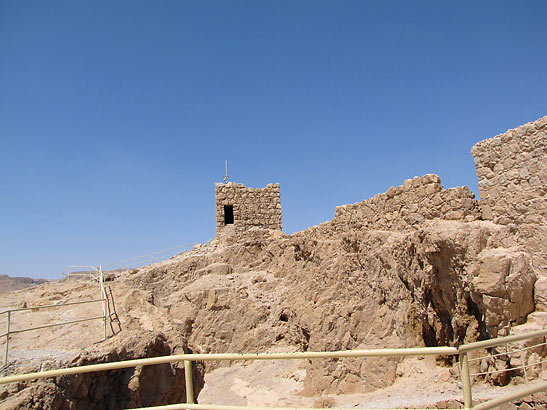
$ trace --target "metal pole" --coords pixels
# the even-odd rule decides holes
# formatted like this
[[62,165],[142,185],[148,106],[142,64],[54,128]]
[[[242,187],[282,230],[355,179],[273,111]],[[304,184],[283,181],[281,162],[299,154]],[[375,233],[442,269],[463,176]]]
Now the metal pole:
[[547,389],[547,381],[542,383],[530,385],[525,388],[506,394],[476,405],[474,409],[481,410],[486,410],[493,409],[505,403],[511,402],[511,401],[523,398],[530,395]]
[[[16,334],[26,332],[26,331],[42,329],[65,325],[87,321],[102,319],[104,319],[104,315],[99,315],[101,316],[92,317],[64,322],[51,324],[47,325],[38,326],[30,328],[19,329],[12,331],[10,331],[10,334]],[[2,334],[3,337],[6,334]]]
[[107,318],[106,297],[107,299],[106,293],[104,289],[103,276],[102,268],[100,264],[98,268],[99,270],[99,277],[101,293],[101,297],[103,298],[103,308],[104,336],[104,340],[108,339],[107,338]]
[[543,329],[537,331],[514,335],[496,338],[462,345],[458,347],[458,352],[464,352],[482,349],[486,349],[492,347],[524,340],[531,339],[538,337],[543,337],[547,335],[547,329]]
[[[0,385],[28,380],[99,371],[123,369],[132,367],[185,361],[238,360],[256,360],[303,359],[332,358],[365,357],[433,355],[457,355],[457,347],[426,347],[419,348],[379,349],[321,352],[309,352],[247,353],[187,354],[128,360],[120,362],[114,362],[59,369],[0,377]],[[98,315],[97,319],[103,317]]]
[[186,402],[191,404],[195,403],[194,399],[193,384],[192,367],[192,363],[189,359],[184,361],[185,373],[186,395]]
[[462,381],[462,385],[464,398],[464,409],[472,409],[472,397],[471,384],[468,359],[467,353],[459,353],[460,376]]
[[[226,405],[204,404],[189,404],[184,403],[180,404],[174,404],[151,407],[146,407],[136,408],[132,410],[142,410],[146,409],[153,410],[224,410],[312,410],[309,408],[287,407],[269,407],[247,406]],[[355,408],[331,408],[328,410],[352,410]],[[375,409],[378,410],[403,410],[395,408],[396,409]],[[413,410],[427,410],[425,409],[417,408]],[[451,408],[445,410],[456,410],[458,409]]]
[[10,323],[11,311],[8,311],[7,314],[7,319],[6,338],[5,356],[4,361],[4,366],[6,366],[8,362],[9,339],[10,329]]

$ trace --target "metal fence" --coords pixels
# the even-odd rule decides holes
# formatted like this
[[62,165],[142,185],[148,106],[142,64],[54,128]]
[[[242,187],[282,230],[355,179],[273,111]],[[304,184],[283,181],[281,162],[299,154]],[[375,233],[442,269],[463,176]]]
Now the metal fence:
[[516,392],[506,394],[473,406],[471,385],[472,386],[468,354],[477,350],[490,349],[499,346],[517,342],[543,338],[547,335],[547,329],[524,334],[509,336],[451,347],[396,348],[392,349],[372,349],[325,352],[260,353],[185,354],[90,365],[9,376],[0,378],[0,384],[18,382],[36,379],[101,371],[129,368],[139,366],[184,362],[187,403],[175,404],[147,408],[159,410],[192,409],[227,410],[275,410],[274,408],[262,407],[227,406],[208,404],[195,404],[193,390],[192,361],[218,361],[222,360],[235,361],[310,359],[343,358],[392,357],[419,356],[430,355],[434,356],[457,355],[459,359],[460,378],[462,383],[464,409],[481,410],[487,410],[540,391],[547,390],[547,381],[524,386]]
[[107,271],[120,271],[128,269],[136,268],[166,260],[172,257],[191,250],[193,246],[188,244],[174,247],[143,255],[122,260],[102,266]]
[[[66,273],[64,274],[65,278],[77,277],[78,278],[89,278],[93,281],[97,282],[100,293],[100,298],[91,300],[78,301],[49,305],[43,305],[27,307],[6,309],[0,312],[0,315],[6,315],[6,330],[0,337],[5,339],[4,363],[3,368],[8,365],[9,345],[10,335],[36,330],[60,326],[69,325],[82,322],[96,320],[103,320],[104,334],[104,339],[107,339],[107,324],[117,320],[119,326],[119,320],[116,313],[114,318],[111,312],[110,301],[111,299],[114,304],[111,291],[110,293],[110,300],[107,293],[104,285],[103,274],[101,267],[85,266],[69,266]],[[21,329],[12,330],[12,314],[16,312],[29,311],[34,311],[85,304],[101,302],[103,314],[99,316],[88,317],[73,320]],[[84,270],[72,271],[75,269],[82,269],[84,268],[89,270]],[[111,332],[115,333],[113,327]]]
[[[107,337],[107,312],[108,298],[104,284],[104,277],[101,265],[97,267],[91,266],[67,266],[67,273],[64,278],[77,277],[88,277],[92,280],[97,282],[101,296],[103,315],[104,339],[108,338]],[[90,268],[86,271],[72,271],[75,269],[81,269],[84,268]]]
[[[125,259],[102,266],[102,267],[105,272],[114,271],[120,271],[139,268],[151,264],[158,263],[193,250],[196,244],[184,244],[186,245],[181,245],[142,255]],[[213,239],[211,239],[200,245],[203,247],[208,247]]]

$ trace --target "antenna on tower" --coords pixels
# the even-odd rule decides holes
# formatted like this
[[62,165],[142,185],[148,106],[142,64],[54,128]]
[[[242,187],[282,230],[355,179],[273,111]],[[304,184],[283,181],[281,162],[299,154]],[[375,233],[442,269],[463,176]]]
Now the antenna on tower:
[[225,160],[225,172],[224,181],[225,185],[229,180],[228,171],[228,162],[229,161]]

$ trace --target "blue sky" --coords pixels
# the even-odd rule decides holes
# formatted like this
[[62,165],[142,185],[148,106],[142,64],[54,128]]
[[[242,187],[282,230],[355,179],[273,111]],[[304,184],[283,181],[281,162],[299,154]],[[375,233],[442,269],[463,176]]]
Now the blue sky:
[[291,233],[333,218],[335,206],[361,201],[417,175],[438,173],[445,187],[467,185],[477,193],[477,182],[470,147],[475,143],[547,114],[547,1],[194,1],[0,1],[0,273],[53,278],[69,264],[103,264],[182,244],[206,241],[215,236],[214,183],[223,181],[224,160],[228,158],[232,180],[257,188],[276,181],[281,184],[284,232]]

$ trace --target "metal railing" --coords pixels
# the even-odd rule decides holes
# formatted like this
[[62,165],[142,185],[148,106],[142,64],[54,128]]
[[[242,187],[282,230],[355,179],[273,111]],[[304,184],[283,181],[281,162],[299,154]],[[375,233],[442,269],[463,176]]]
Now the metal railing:
[[[62,273],[64,278],[71,277],[89,277],[94,280],[98,282],[100,279],[99,270],[101,269],[90,265],[74,265],[72,266],[67,266],[66,270]],[[79,270],[74,270],[76,269],[81,269]],[[85,270],[80,270],[82,269],[87,269]]]
[[[547,341],[519,349],[507,350],[505,352],[490,354],[490,355],[469,359],[469,362],[477,361],[481,361],[485,359],[506,358],[511,355],[517,353],[528,352],[529,350],[536,349],[542,346],[547,346]],[[516,370],[522,370],[524,374],[525,380],[528,381],[528,377],[526,369],[532,367],[540,365],[547,362],[547,360],[540,360],[539,362],[517,366],[509,367],[502,369],[497,369],[488,371],[484,371],[475,373],[471,373],[470,376],[483,376],[508,372]]]
[[547,381],[524,387],[518,391],[503,395],[473,406],[468,354],[474,351],[491,348],[510,343],[543,337],[547,336],[547,329],[524,334],[509,336],[462,345],[455,347],[438,347],[375,349],[323,352],[262,353],[185,354],[90,365],[15,375],[0,378],[0,384],[12,383],[37,379],[110,370],[129,368],[133,367],[180,362],[184,362],[186,390],[186,403],[152,407],[147,408],[159,410],[192,409],[227,410],[277,410],[270,407],[259,407],[227,406],[208,404],[195,404],[193,386],[192,361],[218,361],[222,360],[235,361],[310,359],[386,357],[458,355],[464,402],[465,409],[480,410],[488,410],[500,405],[529,395],[547,389]]
[[166,260],[181,253],[187,252],[192,249],[193,245],[189,245],[188,244],[174,247],[143,255],[122,260],[103,266],[106,271],[119,271],[133,268],[142,267],[142,266],[159,262]]
[[[105,265],[101,266],[106,272],[113,271],[120,271],[128,269],[139,268],[148,265],[164,261],[178,255],[189,252],[194,249],[195,244],[186,244],[169,248],[139,256],[129,258]],[[201,245],[205,247],[209,246],[213,239],[210,239]]]
[[[10,335],[36,330],[73,324],[82,322],[103,319],[104,339],[107,339],[107,318],[111,317],[107,314],[108,309],[108,297],[105,289],[103,273],[101,267],[85,266],[69,266],[64,274],[65,277],[90,277],[93,281],[97,281],[101,295],[100,299],[87,300],[48,305],[43,305],[19,308],[6,309],[0,312],[0,315],[6,314],[6,329],[5,333],[1,334],[0,338],[5,338],[4,362],[3,369],[8,365],[9,345]],[[89,317],[56,323],[15,330],[11,328],[12,320],[12,313],[26,311],[35,311],[89,303],[102,303],[103,315],[97,316]],[[72,272],[72,269],[80,269],[83,268],[89,268],[89,271],[80,271]]]
[[[458,347],[460,362],[460,375],[463,387],[465,408],[472,408],[475,410],[487,410],[516,399],[540,391],[547,389],[547,382],[541,383],[536,386],[530,386],[522,391],[518,391],[477,405],[472,407],[471,376],[477,376],[519,370],[524,370],[529,367],[540,365],[546,361],[540,360],[537,362],[526,365],[509,367],[505,369],[498,369],[490,371],[471,373],[469,369],[469,362],[481,360],[488,358],[494,358],[503,355],[508,356],[512,354],[532,349],[547,344],[543,342],[524,348],[511,350],[507,349],[505,353],[494,353],[484,356],[471,359],[467,357],[469,352],[486,349],[492,349],[502,345],[540,338],[544,339],[547,334],[547,329],[516,335],[508,336],[466,344]],[[530,389],[534,390],[526,394],[522,393]],[[525,378],[528,383],[528,378],[525,372]],[[505,396],[505,401],[499,401]]]

